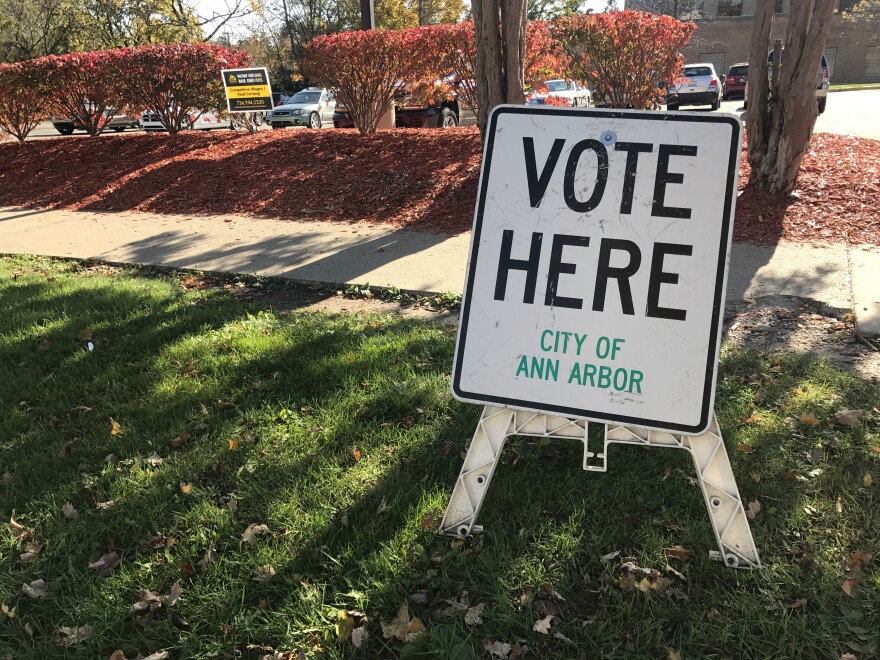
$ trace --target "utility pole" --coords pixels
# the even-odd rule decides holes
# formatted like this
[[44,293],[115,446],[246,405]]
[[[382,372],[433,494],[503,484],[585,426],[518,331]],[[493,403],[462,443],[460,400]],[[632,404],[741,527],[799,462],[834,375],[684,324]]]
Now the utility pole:
[[361,30],[368,30],[375,29],[374,0],[360,0],[361,26]]

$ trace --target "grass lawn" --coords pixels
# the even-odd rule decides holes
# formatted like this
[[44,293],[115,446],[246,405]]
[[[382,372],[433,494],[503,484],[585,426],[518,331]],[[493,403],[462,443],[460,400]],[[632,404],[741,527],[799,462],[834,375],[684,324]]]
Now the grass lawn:
[[[683,451],[614,446],[607,475],[582,473],[580,445],[515,439],[506,450],[479,520],[487,531],[463,543],[435,534],[480,409],[452,400],[448,388],[455,328],[396,316],[330,315],[273,309],[271,295],[243,301],[234,288],[182,288],[181,277],[23,257],[0,257],[0,514],[9,522],[0,533],[0,658],[94,658],[149,656],[176,658],[617,658],[871,658],[880,652],[880,572],[865,553],[880,554],[880,388],[808,357],[723,350],[717,409],[743,497],[761,504],[752,526],[765,569],[737,572],[707,558],[716,545],[689,458]],[[638,589],[622,565],[625,560],[663,573]],[[856,429],[834,421],[844,407],[866,410]],[[689,551],[667,560],[663,549],[679,545]],[[542,620],[551,625],[544,635],[533,627]]]

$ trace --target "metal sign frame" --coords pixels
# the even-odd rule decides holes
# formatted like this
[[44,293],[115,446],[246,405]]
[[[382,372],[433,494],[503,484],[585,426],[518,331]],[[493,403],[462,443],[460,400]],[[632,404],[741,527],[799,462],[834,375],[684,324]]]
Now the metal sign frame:
[[440,534],[458,537],[465,537],[483,528],[475,523],[504,447],[510,437],[517,436],[581,440],[584,446],[583,469],[589,472],[605,472],[607,468],[608,446],[613,443],[684,449],[692,456],[719,550],[717,556],[730,568],[759,568],[761,564],[718,424],[713,413],[709,429],[701,435],[692,436],[621,425],[604,425],[604,442],[600,452],[590,445],[588,438],[589,421],[485,405],[440,527]]

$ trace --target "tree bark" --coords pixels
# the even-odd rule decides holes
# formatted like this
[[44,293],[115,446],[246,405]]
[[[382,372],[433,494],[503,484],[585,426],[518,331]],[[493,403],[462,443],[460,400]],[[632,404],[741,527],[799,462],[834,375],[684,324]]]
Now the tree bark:
[[524,74],[526,25],[527,21],[526,0],[501,0],[502,34],[502,45],[505,74],[505,86],[504,102],[512,104],[523,104],[525,100],[523,78]]
[[[817,115],[816,78],[829,31],[834,8],[834,0],[804,0],[792,3],[783,51],[774,51],[772,98],[769,109],[761,112],[761,99],[766,99],[766,40],[762,50],[753,49],[750,63],[748,124],[749,128],[749,160],[752,170],[750,184],[761,190],[774,193],[789,193],[794,190],[801,161],[806,152]],[[755,98],[761,86],[765,91],[761,98]],[[755,45],[757,29],[757,19],[753,41]],[[760,112],[761,117],[752,117],[754,112]],[[768,9],[762,6],[761,14]],[[772,7],[772,2],[762,3]]]
[[768,1],[759,3],[754,18],[750,49],[748,80],[747,116],[748,152],[748,160],[753,172],[758,168],[766,155],[770,124],[769,107],[769,88],[767,55],[773,16],[773,4]]
[[503,102],[504,97],[501,50],[501,36],[499,32],[499,0],[473,0],[472,7],[475,28],[476,50],[476,70],[478,102],[477,120],[481,133],[484,137],[489,113],[494,106]]
[[472,0],[472,10],[475,28],[476,50],[476,76],[478,104],[477,119],[481,134],[485,138],[489,114],[494,106],[504,103],[523,104],[525,99],[523,79],[526,47],[527,0]]

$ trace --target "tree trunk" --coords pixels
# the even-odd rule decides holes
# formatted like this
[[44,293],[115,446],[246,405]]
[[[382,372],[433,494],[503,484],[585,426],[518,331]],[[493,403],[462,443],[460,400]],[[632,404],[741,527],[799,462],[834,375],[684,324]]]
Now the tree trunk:
[[753,34],[749,76],[749,104],[748,117],[749,139],[749,162],[752,168],[750,184],[761,190],[774,193],[789,193],[794,190],[801,161],[806,152],[817,115],[816,78],[829,31],[834,8],[834,0],[803,0],[791,3],[788,27],[785,36],[784,50],[776,48],[774,54],[772,92],[771,102],[767,103],[768,89],[766,55],[769,39],[769,28],[761,25],[764,14],[772,11],[772,2],[761,3]]
[[512,104],[523,104],[525,100],[523,79],[524,74],[526,23],[527,23],[526,0],[501,0],[502,34],[502,44],[505,73],[505,95],[504,102]]
[[499,32],[499,0],[473,0],[472,7],[475,28],[476,50],[476,69],[478,104],[477,120],[481,133],[484,137],[489,113],[494,106],[502,102],[504,98],[501,51],[501,36]]
[[525,42],[527,19],[527,0],[472,0],[472,9],[475,28],[476,50],[476,74],[478,105],[477,118],[481,134],[484,139],[489,115],[493,107],[503,103],[522,104],[524,100],[524,82]]

